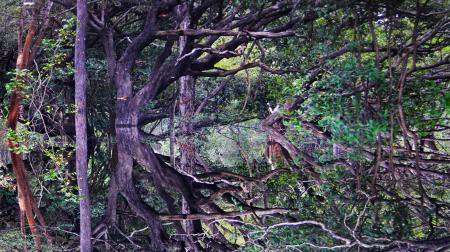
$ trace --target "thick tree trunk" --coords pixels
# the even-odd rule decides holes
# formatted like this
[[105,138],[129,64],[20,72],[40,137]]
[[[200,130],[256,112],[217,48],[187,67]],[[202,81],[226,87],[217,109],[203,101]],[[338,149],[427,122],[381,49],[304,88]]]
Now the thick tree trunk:
[[123,58],[117,61],[113,41],[112,29],[105,28],[103,36],[103,43],[108,65],[108,79],[115,83],[116,89],[116,100],[114,126],[116,143],[113,155],[115,160],[115,167],[112,171],[112,176],[109,189],[107,214],[104,224],[114,226],[117,219],[116,207],[118,192],[124,197],[132,211],[138,216],[143,219],[150,228],[150,238],[152,251],[166,251],[163,240],[165,239],[161,223],[158,218],[156,213],[145,204],[140,197],[134,185],[132,173],[133,173],[134,142],[138,140],[138,130],[137,126],[138,122],[138,108],[133,107],[131,101],[133,96],[132,89],[131,72],[132,64]]
[[76,165],[77,179],[79,191],[80,203],[80,248],[81,252],[88,252],[92,250],[91,237],[91,227],[90,204],[88,184],[87,140],[86,106],[86,92],[88,77],[87,79],[86,60],[86,47],[87,25],[88,16],[87,13],[87,5],[86,0],[77,0],[77,23],[75,47],[75,102],[77,109],[75,116],[76,140]]
[[117,148],[117,165],[114,173],[116,186],[120,193],[126,200],[132,211],[138,216],[143,219],[150,228],[150,236],[152,251],[166,251],[164,242],[164,235],[161,223],[157,216],[157,214],[144,203],[137,192],[134,184],[132,175],[133,169],[133,158],[132,154],[135,155],[134,142],[138,141],[138,131],[137,124],[138,120],[137,113],[137,108],[132,108],[130,101],[132,94],[132,85],[130,73],[130,69],[127,69],[120,61],[116,68],[114,76],[114,80],[117,90],[115,129]]

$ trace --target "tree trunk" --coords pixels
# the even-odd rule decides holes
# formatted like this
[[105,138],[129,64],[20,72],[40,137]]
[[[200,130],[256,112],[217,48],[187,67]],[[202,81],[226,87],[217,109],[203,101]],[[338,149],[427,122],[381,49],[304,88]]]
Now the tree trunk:
[[87,14],[87,5],[86,0],[77,0],[77,23],[75,47],[75,102],[77,109],[75,116],[76,140],[76,170],[80,201],[80,252],[88,252],[92,250],[91,237],[91,227],[90,204],[88,184],[87,140],[86,106],[87,71],[86,68],[86,36],[88,15]]
[[166,251],[164,241],[164,236],[162,226],[155,212],[144,203],[137,192],[133,180],[132,171],[133,173],[133,157],[135,150],[134,142],[138,140],[138,130],[137,125],[138,119],[137,115],[138,109],[131,106],[130,98],[132,97],[132,86],[130,70],[119,61],[115,68],[114,82],[116,86],[117,92],[115,127],[116,140],[117,146],[117,165],[114,173],[116,186],[121,194],[126,200],[129,206],[134,213],[145,221],[150,228],[150,236],[152,251]]
[[[34,218],[35,214],[43,230],[49,244],[52,244],[52,239],[47,230],[45,221],[41,213],[34,200],[31,188],[26,175],[25,163],[21,154],[14,151],[20,146],[9,139],[7,140],[8,146],[11,150],[11,159],[12,165],[16,178],[18,197],[21,218],[21,226],[24,226],[23,219],[26,218],[35,243],[36,249],[40,251],[41,247],[41,243],[40,236],[37,224]],[[35,54],[30,55],[32,48],[38,48],[43,38],[43,34],[48,26],[48,17],[53,3],[48,3],[44,12],[44,22],[43,29],[36,37],[38,17],[43,5],[40,1],[33,9],[31,19],[25,40],[22,45],[22,15],[20,23],[18,40],[19,50],[16,65],[16,70],[23,70],[27,68],[29,63],[33,61]],[[15,132],[16,130],[20,112],[22,97],[22,90],[16,89],[11,94],[7,120],[7,128]],[[22,77],[17,76],[17,81],[23,82],[27,84],[27,80]]]
[[[194,172],[195,158],[195,146],[193,142],[193,126],[192,121],[195,110],[194,106],[195,92],[195,80],[191,75],[181,76],[179,82],[180,86],[179,101],[180,119],[181,117],[180,127],[182,136],[179,142],[180,150],[180,169],[186,173],[191,174]],[[187,4],[180,4],[177,9],[177,13],[180,24],[180,29],[189,29],[190,21],[189,13]],[[187,53],[186,50],[188,37],[184,36],[180,36],[178,43],[180,55]],[[185,230],[187,234],[193,234],[193,226],[192,221],[183,221]],[[188,204],[184,198],[182,200],[182,214],[191,214],[190,209]]]

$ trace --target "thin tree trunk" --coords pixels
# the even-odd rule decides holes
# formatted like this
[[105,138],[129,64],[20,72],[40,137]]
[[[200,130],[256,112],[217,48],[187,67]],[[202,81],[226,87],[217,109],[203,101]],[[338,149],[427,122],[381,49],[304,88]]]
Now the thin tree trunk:
[[[182,134],[182,138],[179,142],[180,148],[180,169],[189,174],[194,173],[195,151],[195,147],[192,136],[193,130],[192,118],[195,112],[194,104],[195,92],[195,81],[193,77],[188,75],[180,77],[179,81],[180,85],[179,100],[179,107],[181,119],[180,126]],[[180,21],[180,29],[189,29],[190,21],[189,12],[187,4],[180,4],[177,9],[177,14]],[[180,55],[184,54],[186,49],[188,37],[184,36],[180,36],[178,43]],[[184,229],[188,235],[193,233],[193,226],[192,221],[186,221],[184,221]],[[185,199],[183,197],[182,204],[182,214],[190,214],[190,209]]]
[[75,102],[77,109],[75,116],[76,138],[76,165],[77,179],[79,191],[80,203],[80,252],[88,252],[92,250],[91,237],[91,228],[90,205],[88,185],[87,141],[86,104],[87,73],[86,68],[86,38],[87,22],[88,18],[87,13],[87,5],[86,0],[77,0],[77,23],[75,47]]
[[[53,241],[46,229],[46,224],[42,215],[34,200],[31,188],[26,175],[25,163],[21,154],[14,151],[19,145],[8,139],[8,147],[12,150],[11,155],[12,165],[16,178],[19,206],[20,210],[22,231],[25,232],[23,220],[26,218],[35,243],[37,251],[41,249],[41,240],[37,224],[34,218],[34,214],[37,215],[39,223],[44,230],[45,235],[49,244]],[[35,55],[30,56],[31,48],[38,48],[43,38],[43,33],[48,25],[48,15],[44,14],[44,28],[36,39],[38,17],[42,6],[42,2],[38,2],[33,9],[31,19],[25,39],[24,43],[22,44],[23,16],[20,17],[20,24],[18,38],[18,56],[16,62],[16,70],[23,70],[27,68],[29,63],[33,60]],[[7,126],[11,131],[16,131],[18,121],[20,112],[22,97],[22,90],[16,89],[11,94],[7,120]],[[53,4],[49,3],[44,13],[49,13]],[[26,83],[27,80],[17,76],[17,80]]]

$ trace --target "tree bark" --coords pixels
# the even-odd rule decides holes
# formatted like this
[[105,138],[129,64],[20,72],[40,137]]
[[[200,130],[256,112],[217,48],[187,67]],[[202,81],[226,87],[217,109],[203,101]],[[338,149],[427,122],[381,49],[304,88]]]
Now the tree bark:
[[[7,143],[11,151],[11,157],[12,165],[16,178],[18,197],[21,218],[21,226],[24,226],[23,219],[26,218],[35,243],[36,249],[40,251],[41,247],[41,241],[37,224],[34,218],[35,213],[42,228],[49,244],[52,244],[52,239],[47,230],[45,221],[41,213],[34,200],[31,188],[26,175],[25,163],[21,154],[14,151],[20,146],[9,139]],[[43,38],[43,33],[48,25],[48,15],[53,4],[49,3],[47,4],[44,16],[44,29],[36,37],[38,21],[42,5],[43,6],[42,2],[38,2],[33,9],[31,19],[25,39],[22,45],[22,16],[21,16],[18,41],[19,49],[16,65],[16,70],[23,70],[27,68],[29,63],[33,61],[35,55],[30,55],[32,48],[38,48]],[[7,119],[7,128],[15,132],[16,130],[20,112],[22,97],[21,90],[17,88],[11,93]],[[17,76],[17,81],[25,82],[27,84],[27,80],[22,77]]]
[[[180,152],[180,169],[188,174],[192,174],[194,172],[195,160],[195,146],[193,140],[193,126],[192,122],[195,111],[194,105],[195,93],[195,81],[193,77],[188,75],[180,77],[179,82],[180,87],[179,96],[179,107],[181,120],[180,125],[182,137],[179,142]],[[180,4],[177,8],[177,14],[180,24],[180,29],[189,29],[190,23],[190,18],[187,4]],[[180,56],[187,53],[188,49],[188,36],[180,36],[178,43]],[[184,219],[183,224],[185,230],[188,235],[193,233],[193,222]],[[191,213],[189,206],[184,197],[182,200],[182,214],[187,214]]]
[[75,116],[76,140],[76,170],[80,201],[79,205],[80,209],[80,252],[88,252],[92,250],[91,237],[91,227],[90,202],[88,184],[87,140],[86,105],[87,72],[86,67],[86,47],[87,25],[88,17],[86,0],[77,0],[77,22],[75,48],[75,102],[77,109]]

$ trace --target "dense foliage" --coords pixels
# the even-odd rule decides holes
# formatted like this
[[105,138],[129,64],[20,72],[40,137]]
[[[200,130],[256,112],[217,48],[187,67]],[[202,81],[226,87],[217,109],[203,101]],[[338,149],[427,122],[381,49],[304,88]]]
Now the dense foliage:
[[[88,1],[87,66],[87,147],[93,247],[95,251],[446,251],[450,248],[450,81],[450,2],[446,0],[323,0],[237,1],[115,0],[111,1]],[[0,146],[0,251],[22,251],[27,248],[48,251],[80,251],[80,214],[76,167],[76,132],[74,115],[80,110],[75,104],[74,58],[77,21],[75,0],[4,0],[0,5],[0,73],[1,123],[7,127],[0,129],[0,140],[8,144]],[[25,218],[21,193],[25,195],[15,161],[20,156],[25,164],[26,180],[30,187],[36,224]],[[37,21],[30,58],[23,68],[15,66],[33,23]],[[12,103],[17,96],[21,98],[17,125],[11,126]]]

